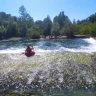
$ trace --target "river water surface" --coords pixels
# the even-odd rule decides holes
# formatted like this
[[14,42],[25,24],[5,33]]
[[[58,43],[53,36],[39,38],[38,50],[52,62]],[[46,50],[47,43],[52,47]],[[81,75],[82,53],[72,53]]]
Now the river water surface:
[[32,41],[34,40],[24,41],[12,42],[0,43],[0,53],[19,53],[25,50],[25,49],[27,45],[34,46],[34,48],[37,53],[40,52],[56,51],[63,51],[78,52],[90,52],[88,53],[92,52],[96,52],[96,42],[93,38],[90,38],[86,39],[68,39],[52,40],[47,40],[43,39],[39,40],[36,40]]
[[[14,94],[19,92],[20,93],[24,94],[25,91],[28,95],[29,93],[33,96],[88,96],[96,96],[96,91],[95,93],[96,87],[96,66],[95,61],[94,52],[96,52],[96,41],[92,38],[89,38],[85,39],[70,39],[50,40],[43,40],[45,39],[37,40],[32,40],[13,42],[0,42],[0,92],[1,96],[3,96],[10,93],[11,90]],[[25,50],[27,45],[33,46],[36,53],[34,56],[30,57],[29,58],[22,54],[21,53]]]

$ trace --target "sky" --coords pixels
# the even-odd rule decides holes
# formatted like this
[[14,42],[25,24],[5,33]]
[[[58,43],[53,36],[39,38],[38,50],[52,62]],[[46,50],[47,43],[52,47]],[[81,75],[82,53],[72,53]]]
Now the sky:
[[91,15],[95,13],[96,13],[96,0],[0,0],[0,12],[5,12],[7,14],[12,14],[10,15],[19,17],[20,16],[19,9],[23,4],[29,14],[31,15],[32,18],[33,16],[34,21],[39,20],[45,20],[43,19],[47,17],[48,14],[50,17],[52,21],[54,17],[59,15],[60,12],[64,11],[64,14],[69,17],[69,18],[72,22],[75,18],[76,22],[77,20],[81,20],[85,19]]

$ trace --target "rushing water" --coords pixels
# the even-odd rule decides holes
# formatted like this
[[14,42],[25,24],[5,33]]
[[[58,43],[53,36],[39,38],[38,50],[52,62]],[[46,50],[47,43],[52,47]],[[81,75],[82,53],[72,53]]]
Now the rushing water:
[[[88,39],[71,39],[51,40],[43,40],[45,39],[40,40],[36,40],[12,42],[1,42],[0,45],[0,96],[4,96],[4,94],[9,94],[7,93],[11,91],[15,93],[22,93],[26,92],[26,94],[30,94],[35,96],[88,96],[96,96],[96,91],[95,93],[96,87],[96,66],[95,61],[96,57],[94,57],[93,52],[96,52],[96,42],[95,40],[91,38],[86,38]],[[34,46],[35,52],[36,52],[35,56],[29,57],[29,58],[21,54],[25,49],[27,45]]]
[[10,42],[2,43],[4,42],[0,43],[0,53],[19,53],[25,50],[25,49],[27,45],[34,46],[35,50],[37,53],[40,52],[56,51],[63,51],[78,52],[87,52],[91,53],[92,52],[96,52],[96,42],[93,38],[90,38],[86,39],[68,39],[52,40],[43,40],[45,39],[40,40],[36,40],[32,41],[34,40],[26,41]]

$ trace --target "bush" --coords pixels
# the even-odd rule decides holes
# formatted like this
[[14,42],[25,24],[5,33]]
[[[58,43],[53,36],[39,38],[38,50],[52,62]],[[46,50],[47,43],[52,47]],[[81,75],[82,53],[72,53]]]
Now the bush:
[[31,38],[34,39],[40,39],[40,34],[37,32],[33,32]]

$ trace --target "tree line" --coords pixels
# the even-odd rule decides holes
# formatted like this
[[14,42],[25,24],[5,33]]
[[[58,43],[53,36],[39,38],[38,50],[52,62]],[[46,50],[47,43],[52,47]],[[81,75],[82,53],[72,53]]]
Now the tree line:
[[52,22],[51,19],[49,15],[45,18],[43,19],[45,20],[40,20],[34,21],[32,17],[30,15],[26,10],[24,6],[22,5],[19,9],[20,16],[19,17],[13,16],[10,15],[12,14],[7,14],[4,12],[0,12],[0,39],[3,39],[13,37],[24,37],[30,39],[39,39],[41,35],[42,36],[46,36],[45,37],[49,35],[54,36],[64,35],[68,37],[69,38],[73,38],[75,34],[76,35],[83,35],[92,36],[96,36],[96,13],[83,20],[80,21],[80,20],[75,21],[75,18],[72,23],[69,18],[65,15],[63,11],[59,13],[59,15],[54,17]]

